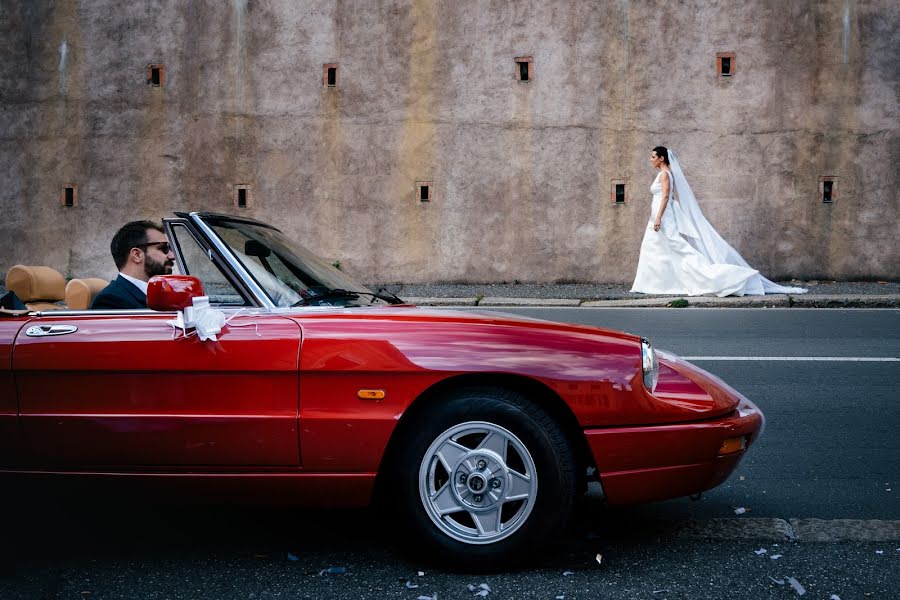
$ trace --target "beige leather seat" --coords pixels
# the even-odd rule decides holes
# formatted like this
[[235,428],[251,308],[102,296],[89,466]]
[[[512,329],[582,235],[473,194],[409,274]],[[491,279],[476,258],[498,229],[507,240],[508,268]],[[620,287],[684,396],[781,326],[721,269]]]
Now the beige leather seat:
[[108,280],[97,278],[86,278],[84,279],[73,279],[69,281],[65,288],[65,298],[68,308],[72,310],[87,310],[95,296],[109,284]]
[[44,266],[36,266],[14,265],[8,272],[6,278],[6,288],[14,293],[31,310],[54,310],[65,309],[66,306],[56,303],[63,301],[65,297],[65,280],[59,272],[52,268]]

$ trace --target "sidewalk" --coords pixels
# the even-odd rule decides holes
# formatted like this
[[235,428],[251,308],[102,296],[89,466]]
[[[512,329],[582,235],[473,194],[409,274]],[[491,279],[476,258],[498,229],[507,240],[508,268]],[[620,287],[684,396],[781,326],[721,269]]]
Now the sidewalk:
[[[524,283],[502,284],[368,284],[369,289],[376,290],[383,287],[408,302],[421,306],[537,307],[624,307],[757,308],[900,308],[900,282],[789,281],[781,284],[808,288],[809,293],[801,295],[773,295],[717,298],[709,296],[691,297],[653,296],[628,292],[631,284],[546,284]],[[0,296],[7,291],[0,284]]]
[[753,296],[720,298],[712,296],[687,297],[669,296],[654,296],[629,292],[630,284],[544,284],[524,283],[500,284],[371,284],[370,289],[385,288],[407,301],[422,306],[543,307],[656,307],[735,308],[900,308],[900,282],[789,281],[781,284],[808,288],[807,294]]

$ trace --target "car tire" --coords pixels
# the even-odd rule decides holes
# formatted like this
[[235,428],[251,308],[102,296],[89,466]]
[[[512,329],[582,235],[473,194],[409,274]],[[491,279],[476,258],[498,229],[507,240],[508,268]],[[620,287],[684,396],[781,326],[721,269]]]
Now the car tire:
[[530,559],[555,536],[565,530],[574,509],[577,481],[573,444],[551,415],[519,392],[503,389],[481,387],[456,390],[432,402],[405,428],[394,453],[382,499],[398,521],[390,524],[410,533],[416,549],[423,549],[440,561],[475,570],[485,570]]

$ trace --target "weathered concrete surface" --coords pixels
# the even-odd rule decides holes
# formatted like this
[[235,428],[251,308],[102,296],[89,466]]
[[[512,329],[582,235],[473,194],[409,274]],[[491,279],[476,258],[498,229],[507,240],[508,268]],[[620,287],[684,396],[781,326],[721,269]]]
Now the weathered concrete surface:
[[508,298],[486,297],[482,299],[475,297],[462,298],[422,297],[402,296],[406,302],[420,306],[470,306],[493,307],[565,307],[608,308],[613,307],[636,308],[679,308],[678,303],[687,302],[683,308],[840,308],[894,309],[900,308],[900,295],[874,295],[870,296],[848,295],[822,296],[800,296],[770,295],[772,296],[719,297],[693,297],[689,299],[673,297],[655,297],[612,300],[591,300],[548,298]]
[[508,298],[486,297],[477,302],[478,306],[498,307],[511,306],[545,306],[568,307],[579,306],[582,302],[578,299],[570,299]]
[[468,298],[436,298],[414,297],[402,297],[405,302],[419,306],[430,306],[434,307],[445,306],[474,306],[478,304],[478,298],[474,297]]
[[846,308],[900,308],[900,298],[896,295],[858,295],[849,294],[845,295],[834,295],[826,297],[806,296],[791,296],[791,306],[801,308],[833,308],[837,307]]
[[610,307],[614,306],[629,307],[669,307],[673,306],[677,308],[680,302],[688,302],[686,307],[701,308],[787,308],[791,306],[790,298],[786,295],[767,295],[761,296],[727,297],[722,298],[716,297],[651,297],[635,299],[587,301],[580,305],[587,307]]
[[[47,264],[73,276],[112,276],[114,269],[107,248],[112,234],[123,221],[187,210],[237,212],[275,223],[316,251],[368,281],[629,281],[634,275],[641,235],[649,212],[649,150],[658,143],[676,148],[708,218],[743,255],[770,278],[900,278],[900,175],[895,165],[898,134],[896,37],[900,6],[891,0],[755,1],[744,3],[627,1],[509,2],[398,0],[289,1],[263,0],[141,2],[5,0],[0,11],[0,179],[0,273],[18,262]],[[819,176],[838,176],[837,200],[824,206],[818,198]],[[531,82],[515,81],[515,56],[533,56],[535,73]],[[715,54],[735,51],[735,76],[716,77]],[[622,207],[610,203],[610,182],[627,179],[628,202]],[[236,183],[252,186],[251,207],[233,208],[232,193]],[[322,88],[322,64],[340,63],[339,87]],[[154,62],[165,66],[164,87],[146,85],[146,66]],[[69,182],[78,186],[78,207],[60,207],[61,187]],[[414,183],[432,179],[434,201],[417,204]]]

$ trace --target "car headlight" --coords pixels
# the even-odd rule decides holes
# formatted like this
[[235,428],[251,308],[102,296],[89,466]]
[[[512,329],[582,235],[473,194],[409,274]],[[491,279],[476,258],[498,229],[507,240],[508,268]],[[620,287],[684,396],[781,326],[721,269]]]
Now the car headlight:
[[656,353],[649,340],[642,338],[641,343],[643,381],[645,386],[652,394],[657,384],[659,373],[659,367]]

